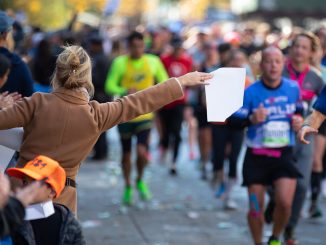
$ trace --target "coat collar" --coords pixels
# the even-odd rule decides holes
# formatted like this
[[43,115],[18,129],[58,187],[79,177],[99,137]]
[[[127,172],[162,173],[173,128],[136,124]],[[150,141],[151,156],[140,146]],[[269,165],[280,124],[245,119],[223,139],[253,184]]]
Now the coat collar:
[[89,97],[86,90],[84,91],[80,89],[68,89],[61,87],[56,89],[51,93],[68,102],[75,104],[88,104],[89,102]]

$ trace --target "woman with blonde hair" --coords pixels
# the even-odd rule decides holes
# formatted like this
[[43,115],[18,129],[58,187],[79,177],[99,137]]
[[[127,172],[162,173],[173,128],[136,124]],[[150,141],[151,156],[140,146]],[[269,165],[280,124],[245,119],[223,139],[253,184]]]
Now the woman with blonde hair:
[[17,166],[21,167],[36,156],[41,154],[46,155],[58,161],[65,170],[67,175],[66,186],[61,195],[55,202],[62,203],[76,213],[77,207],[76,177],[81,163],[87,156],[101,133],[120,123],[128,121],[138,116],[155,110],[183,96],[183,86],[193,86],[205,83],[212,75],[197,72],[189,73],[178,78],[172,78],[163,83],[108,103],[99,103],[90,99],[94,93],[91,77],[91,61],[85,50],[78,46],[69,46],[64,48],[63,52],[58,56],[52,82],[53,92],[48,94],[42,93],[36,93],[16,103],[13,107],[0,111],[0,129],[7,129],[15,127],[24,127],[24,134]]

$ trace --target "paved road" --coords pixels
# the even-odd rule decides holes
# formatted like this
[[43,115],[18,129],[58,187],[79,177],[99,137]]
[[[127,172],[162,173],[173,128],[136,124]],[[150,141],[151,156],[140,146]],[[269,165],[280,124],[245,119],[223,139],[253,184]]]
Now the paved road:
[[[245,189],[237,185],[233,196],[239,205],[238,211],[223,211],[221,202],[214,198],[212,190],[207,183],[200,180],[197,163],[187,160],[187,148],[183,144],[179,165],[180,173],[178,177],[172,177],[168,175],[167,165],[158,164],[156,152],[153,150],[153,160],[146,174],[146,180],[150,185],[154,198],[150,203],[143,203],[137,198],[134,206],[130,208],[123,207],[120,202],[123,185],[119,164],[120,150],[119,143],[115,129],[110,132],[109,138],[111,147],[109,160],[100,162],[87,161],[82,167],[78,178],[79,188],[79,207],[78,214],[84,228],[87,244],[96,245],[108,244],[113,245],[211,245],[248,245],[252,244],[246,222],[246,214],[247,206]],[[326,218],[313,222],[303,217],[298,230],[298,236],[302,245],[326,244]],[[326,214],[326,198],[322,202],[322,208]],[[266,239],[270,232],[271,227],[267,226],[265,231]],[[156,144],[154,135],[153,149]]]

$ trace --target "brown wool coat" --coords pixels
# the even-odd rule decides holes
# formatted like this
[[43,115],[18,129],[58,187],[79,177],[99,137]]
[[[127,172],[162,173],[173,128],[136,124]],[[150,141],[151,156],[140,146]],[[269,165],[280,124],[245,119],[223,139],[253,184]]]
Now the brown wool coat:
[[[140,115],[154,111],[167,104],[181,97],[183,93],[181,86],[175,79],[170,79],[165,82],[150,88],[108,103],[99,103],[95,101],[89,102],[87,97],[83,92],[61,88],[50,94],[36,93],[30,97],[25,98],[14,106],[10,108],[0,111],[0,129],[7,129],[15,127],[24,127],[24,132],[23,141],[20,152],[20,157],[18,161],[18,166],[22,166],[37,155],[45,155],[57,160],[66,171],[67,176],[75,180],[81,163],[89,154],[101,133],[120,123],[128,121]],[[77,212],[77,196],[76,189],[72,187],[65,187],[60,197],[54,201],[65,205],[70,208],[73,212]]]

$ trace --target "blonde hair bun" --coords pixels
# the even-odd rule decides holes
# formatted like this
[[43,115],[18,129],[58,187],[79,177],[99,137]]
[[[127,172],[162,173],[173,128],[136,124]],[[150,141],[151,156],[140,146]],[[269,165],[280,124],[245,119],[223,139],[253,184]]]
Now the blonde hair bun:
[[72,45],[74,46],[64,46],[62,51],[59,55],[56,62],[56,68],[53,76],[52,83],[54,89],[59,87],[63,87],[67,89],[86,88],[90,96],[93,96],[94,92],[94,88],[92,83],[91,74],[91,62],[90,58],[85,50],[80,46]]

